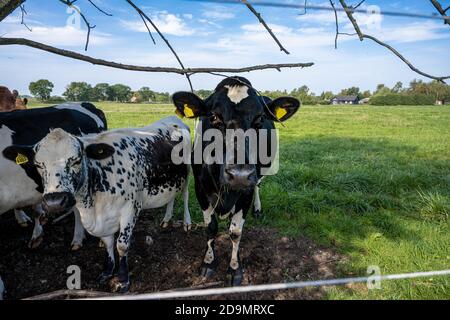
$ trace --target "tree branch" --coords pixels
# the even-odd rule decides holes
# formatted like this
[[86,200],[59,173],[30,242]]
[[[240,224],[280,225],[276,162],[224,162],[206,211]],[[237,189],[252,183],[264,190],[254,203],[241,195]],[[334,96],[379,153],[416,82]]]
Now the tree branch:
[[281,51],[285,52],[286,54],[290,54],[283,46],[281,43],[274,34],[273,32],[266,23],[262,17],[260,13],[258,13],[250,3],[246,0],[240,0],[241,2],[245,4],[252,13],[256,16],[259,21],[269,33],[279,47]]
[[21,24],[25,26],[29,31],[32,31],[32,29],[28,27],[28,26],[24,21],[24,15],[27,15],[27,13],[25,9],[25,7],[22,3],[20,6],[21,12]]
[[88,0],[91,4],[93,6],[99,11],[104,14],[108,16],[114,16],[111,14],[106,12],[97,6],[92,0]]
[[450,76],[443,76],[441,77],[428,74],[422,71],[417,68],[411,63],[393,47],[370,35],[367,35],[362,32],[356,20],[353,16],[353,9],[347,6],[345,0],[339,0],[341,4],[349,19],[353,25],[356,32],[360,40],[369,39],[386,48],[389,50],[404,62],[410,69],[419,74],[425,77],[436,80],[440,82],[444,82],[444,80],[450,79]]
[[81,17],[86,25],[87,29],[88,29],[87,34],[86,42],[85,47],[85,51],[87,51],[89,43],[91,29],[93,29],[97,26],[92,26],[84,15],[78,8],[73,5],[76,1],[77,0],[68,1],[70,0],[58,0],[62,3],[66,5],[74,10],[78,12],[78,13]]
[[16,9],[26,1],[24,0],[4,0],[0,1],[0,22],[6,18],[9,15]]
[[183,68],[161,67],[154,67],[130,65],[99,59],[84,55],[71,51],[57,48],[27,39],[21,38],[0,38],[0,46],[5,45],[21,45],[30,47],[62,56],[82,61],[88,62],[95,65],[99,65],[118,69],[134,71],[161,73],[173,73],[183,75],[190,75],[202,73],[242,73],[270,69],[275,69],[279,71],[283,68],[302,68],[314,66],[314,63],[294,63],[258,65],[240,68]]
[[448,7],[445,9],[443,9],[442,5],[436,0],[430,0],[430,1],[432,4],[441,15],[444,19],[444,24],[446,24],[450,25],[450,16],[449,18],[446,14],[447,10],[449,10],[450,7]]
[[[160,31],[159,29],[147,15],[138,7],[130,0],[126,0],[138,13],[141,17],[143,19],[147,20],[152,26],[154,28],[161,38],[166,44],[175,57],[182,69],[185,69],[184,65],[176,52],[169,42]],[[190,76],[188,73],[184,73],[187,79],[192,92],[194,92],[194,91],[191,80],[190,81]]]

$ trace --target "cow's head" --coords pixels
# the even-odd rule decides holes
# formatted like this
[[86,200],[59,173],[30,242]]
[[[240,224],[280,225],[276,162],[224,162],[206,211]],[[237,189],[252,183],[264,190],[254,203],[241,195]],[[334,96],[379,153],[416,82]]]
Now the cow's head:
[[19,94],[17,90],[13,90],[13,95],[15,98],[15,109],[18,110],[23,110],[27,109],[28,98],[19,98]]
[[16,98],[18,97],[18,93],[15,89],[13,93],[7,88],[2,86],[0,86],[0,111],[10,111],[15,109],[16,103]]
[[[189,92],[179,92],[174,94],[173,99],[177,114],[190,118],[195,118],[199,117],[202,124],[202,135],[207,130],[213,128],[221,131],[225,138],[228,130],[236,130],[240,129],[245,133],[251,130],[257,131],[273,127],[273,122],[284,122],[294,115],[300,107],[300,103],[297,99],[289,97],[282,97],[272,101],[267,98],[259,96],[247,79],[239,77],[232,77],[224,80],[217,86],[213,94],[204,100]],[[248,157],[252,154],[258,154],[258,150],[251,150],[250,144],[244,142],[245,154],[245,163],[229,163],[225,159],[219,168],[220,185],[236,190],[251,188],[257,183],[257,172],[255,164],[250,164]],[[225,154],[224,159],[231,155]],[[203,148],[207,147],[204,143]]]
[[87,158],[101,160],[110,157],[115,151],[112,146],[105,144],[91,144],[85,145],[82,140],[68,133],[61,129],[54,129],[45,137],[40,142],[33,146],[10,146],[3,151],[3,155],[7,158],[19,164],[26,162],[30,162],[36,167],[42,179],[44,189],[42,202],[44,210],[50,213],[57,213],[64,212],[72,208],[75,204],[75,194],[82,186],[87,176]]

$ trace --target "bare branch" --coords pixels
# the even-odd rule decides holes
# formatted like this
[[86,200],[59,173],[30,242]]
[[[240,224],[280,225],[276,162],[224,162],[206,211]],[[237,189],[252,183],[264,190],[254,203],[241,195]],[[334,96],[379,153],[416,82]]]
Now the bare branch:
[[440,77],[431,75],[426,73],[422,71],[417,68],[411,63],[393,47],[372,36],[364,34],[361,30],[357,22],[353,16],[353,9],[347,6],[345,0],[339,0],[341,4],[349,19],[353,25],[356,32],[360,40],[369,39],[386,48],[389,50],[404,62],[410,69],[419,74],[425,77],[436,80],[440,82],[444,82],[444,80],[450,79],[450,76],[444,76]]
[[106,12],[97,6],[92,0],[88,0],[97,10],[104,14],[108,16],[114,16],[111,14]]
[[0,22],[6,18],[8,16],[16,9],[26,1],[24,0],[8,0],[4,1],[0,1]]
[[356,6],[352,6],[352,9],[356,10],[356,9],[362,5],[365,1],[366,0],[361,0]]
[[73,5],[77,0],[71,0],[73,1],[65,0],[58,0],[62,3],[66,5],[74,10],[78,12],[78,13],[81,17],[86,25],[87,29],[88,29],[87,34],[86,42],[85,47],[85,51],[87,51],[89,43],[91,29],[93,29],[97,26],[94,25],[92,26],[84,15],[77,7]]
[[304,5],[304,12],[299,14],[300,15],[306,15],[307,13],[307,0],[305,0]]
[[440,1],[434,0],[430,0],[430,1],[436,9],[441,15],[444,19],[444,24],[446,24],[450,25],[450,17],[446,16],[446,11],[450,9],[450,7],[448,7],[444,10],[442,6],[439,2]]
[[148,31],[148,33],[154,45],[155,44],[156,46],[156,43],[151,31],[148,25],[146,20],[145,19],[142,15],[143,14],[139,14],[145,26]]
[[286,54],[290,54],[283,46],[266,23],[262,17],[260,13],[258,13],[250,3],[246,0],[240,0],[241,2],[245,4],[252,13],[257,17],[259,21],[269,33],[279,47],[281,51],[285,52]]
[[334,11],[335,19],[336,34],[335,35],[335,49],[339,48],[337,47],[339,34],[339,24],[337,11],[335,6],[333,0],[330,0],[330,3]]
[[[138,13],[141,17],[143,19],[147,20],[152,26],[154,28],[161,38],[166,44],[175,57],[182,69],[186,69],[185,68],[181,60],[176,52],[169,42],[160,31],[159,29],[147,15],[138,7],[130,0],[126,0]],[[187,79],[192,92],[194,92],[194,91],[190,77],[188,73],[184,73]]]
[[161,73],[173,73],[183,75],[190,75],[204,73],[242,73],[270,69],[275,69],[279,71],[283,68],[302,68],[314,66],[314,63],[294,63],[258,65],[240,68],[183,68],[161,67],[153,67],[130,65],[99,59],[84,55],[71,51],[57,48],[27,39],[21,38],[0,38],[0,45],[21,45],[30,47],[62,56],[74,59],[91,63],[95,65],[99,65],[118,69],[134,71]]
[[25,7],[22,3],[20,6],[21,12],[21,24],[25,26],[29,31],[32,31],[32,29],[28,27],[28,26],[24,21],[24,15],[27,15],[27,13],[25,9]]

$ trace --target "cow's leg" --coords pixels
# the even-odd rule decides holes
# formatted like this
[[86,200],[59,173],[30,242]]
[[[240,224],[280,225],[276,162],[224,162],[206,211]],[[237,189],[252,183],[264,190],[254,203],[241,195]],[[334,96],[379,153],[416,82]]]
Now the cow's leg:
[[206,251],[201,267],[201,276],[206,277],[210,277],[214,274],[217,267],[217,260],[215,252],[215,241],[218,231],[218,224],[216,216],[214,213],[214,210],[210,204],[207,209],[203,210],[204,221],[207,228],[207,246]]
[[3,281],[2,280],[0,276],[0,300],[3,300],[4,292],[5,290]]
[[79,212],[78,209],[74,208],[73,211],[74,216],[75,220],[74,235],[71,245],[71,249],[72,251],[76,251],[80,249],[81,248],[83,244],[83,240],[85,239],[85,230],[83,226],[81,221],[81,217]]
[[137,207],[137,210],[133,210],[131,213],[122,215],[120,223],[120,232],[117,241],[117,249],[119,256],[119,266],[118,279],[114,284],[113,291],[117,292],[124,293],[128,291],[130,287],[130,283],[128,263],[128,252],[130,244],[132,233],[140,210]]
[[32,219],[22,210],[14,209],[15,218],[19,225],[23,227],[27,227],[28,226],[28,222],[32,223]]
[[165,229],[169,227],[170,220],[171,220],[173,215],[173,211],[175,199],[175,196],[168,204],[167,206],[165,215],[162,222],[161,221],[161,226],[164,230]]
[[43,239],[43,228],[40,220],[40,216],[37,216],[34,220],[34,226],[31,239],[28,245],[28,247],[32,249],[36,249],[42,243]]
[[192,223],[191,220],[189,209],[189,177],[187,177],[182,193],[183,193],[184,213],[184,230],[187,231],[191,230]]
[[243,273],[242,262],[241,264],[239,253],[239,246],[241,238],[243,228],[245,221],[243,210],[241,209],[232,215],[229,230],[230,237],[232,244],[232,252],[228,272],[231,276],[231,282],[230,280],[232,286],[237,286],[242,283]]
[[114,273],[115,264],[114,251],[114,235],[110,235],[112,236],[102,237],[101,239],[105,246],[106,250],[106,254],[103,271],[99,278],[100,283],[104,284],[105,283],[113,277]]
[[260,219],[262,216],[262,207],[260,197],[260,184],[262,180],[262,178],[261,178],[255,187],[254,192],[255,194],[254,199],[253,210],[253,214],[256,219]]

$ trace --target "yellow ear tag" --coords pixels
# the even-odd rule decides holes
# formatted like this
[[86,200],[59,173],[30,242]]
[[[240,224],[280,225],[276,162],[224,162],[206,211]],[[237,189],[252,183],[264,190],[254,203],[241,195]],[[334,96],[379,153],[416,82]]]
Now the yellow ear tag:
[[19,152],[15,160],[17,165],[20,165],[25,164],[29,162],[29,159],[24,155],[20,153]]
[[175,111],[176,115],[180,117],[180,118],[184,118],[184,114],[177,109]]
[[281,120],[284,116],[288,113],[287,110],[281,107],[277,107],[275,111],[275,116],[276,114],[277,119]]
[[184,104],[184,115],[189,118],[191,118],[195,116],[195,115],[192,109],[186,104]]

